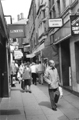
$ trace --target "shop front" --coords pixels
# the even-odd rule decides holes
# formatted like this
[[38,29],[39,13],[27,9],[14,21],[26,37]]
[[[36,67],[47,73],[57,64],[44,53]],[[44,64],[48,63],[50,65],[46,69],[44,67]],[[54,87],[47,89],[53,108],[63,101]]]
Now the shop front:
[[[75,19],[72,19],[72,20],[71,22],[71,17],[70,16],[70,20],[69,20],[59,29],[53,34],[53,40],[54,38],[53,44],[56,45],[58,44],[59,46],[59,63],[60,75],[60,79],[63,87],[69,90],[74,92],[79,93],[79,28],[77,20],[78,20],[79,17]],[[73,27],[72,25],[76,25],[78,26]],[[72,24],[72,22],[73,20],[74,24]],[[71,33],[74,32],[74,34]],[[76,23],[77,21],[77,24]]]
[[8,39],[9,35],[8,37],[8,31],[5,19],[4,18],[4,14],[2,9],[1,0],[0,3],[0,98],[7,97],[10,95],[10,87],[8,86],[10,86],[9,82],[10,84],[9,77],[9,70],[10,72],[9,67],[9,54],[10,56],[9,52],[10,54],[9,48]]
[[10,94],[10,82],[9,79],[10,81],[9,73],[10,69],[9,71],[9,51],[10,53],[9,48],[7,43],[7,39],[3,31],[3,36],[0,32],[0,95],[1,99],[3,97],[8,97]]
[[64,85],[62,86],[70,87],[71,86],[70,81],[70,76],[69,78],[70,74],[70,72],[69,74],[71,66],[70,57],[70,40],[71,34],[70,23],[70,19],[68,22],[64,24],[64,26],[59,29],[58,28],[58,32],[57,30],[56,33],[54,35],[54,42],[55,46],[57,43],[59,46],[59,64],[60,68],[59,66],[60,71],[60,75],[61,83]]
[[78,92],[79,94],[79,15],[72,15],[71,18],[71,30],[72,36],[70,40],[70,44],[71,58],[72,72],[72,83],[73,87],[72,87],[74,91]]

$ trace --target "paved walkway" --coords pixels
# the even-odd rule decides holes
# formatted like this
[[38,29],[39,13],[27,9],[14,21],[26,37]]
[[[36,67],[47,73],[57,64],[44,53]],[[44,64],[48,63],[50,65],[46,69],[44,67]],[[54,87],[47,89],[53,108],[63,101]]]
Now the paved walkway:
[[51,108],[49,97],[45,94],[44,93],[43,91],[38,88],[38,86],[36,86],[32,85],[32,93],[27,93],[22,91],[19,85],[17,83],[16,87],[12,88],[11,95],[11,97],[10,98],[6,98],[2,99],[2,101],[0,103],[0,120],[79,120],[79,97],[76,96],[64,90],[64,96],[63,98],[59,100],[57,111],[53,111]]

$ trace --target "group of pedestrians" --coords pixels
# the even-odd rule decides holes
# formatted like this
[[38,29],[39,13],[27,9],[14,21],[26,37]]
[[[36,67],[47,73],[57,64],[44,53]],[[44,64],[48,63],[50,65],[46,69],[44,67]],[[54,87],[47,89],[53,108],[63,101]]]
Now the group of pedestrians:
[[[34,83],[32,84],[37,85],[37,80],[41,85],[42,83],[43,85],[44,81],[48,84],[48,90],[50,98],[51,105],[52,109],[56,111],[57,109],[57,103],[59,99],[60,95],[59,86],[60,88],[60,81],[59,77],[58,72],[55,66],[55,62],[53,60],[49,60],[48,63],[48,65],[44,64],[46,63],[42,63],[39,61],[38,63],[32,62],[33,63],[27,62],[22,63],[24,62],[22,62],[20,66],[18,68],[18,72],[15,71],[16,74],[17,72],[17,75],[13,74],[13,78],[15,75],[15,77],[17,76],[18,81],[19,79],[19,83],[21,83],[21,86],[23,90],[30,93],[32,92],[31,89],[31,84]],[[13,69],[14,69],[14,68],[12,65]]]

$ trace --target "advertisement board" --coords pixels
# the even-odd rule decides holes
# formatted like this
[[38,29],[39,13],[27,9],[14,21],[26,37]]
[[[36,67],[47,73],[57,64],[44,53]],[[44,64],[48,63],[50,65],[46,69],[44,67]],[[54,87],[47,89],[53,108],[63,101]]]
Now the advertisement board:
[[76,15],[72,15],[70,16],[71,26],[71,33],[72,35],[76,35],[79,34],[79,15],[78,15],[74,14]]
[[25,38],[26,37],[25,34],[25,24],[10,24],[12,25],[8,25],[9,35],[10,38]]

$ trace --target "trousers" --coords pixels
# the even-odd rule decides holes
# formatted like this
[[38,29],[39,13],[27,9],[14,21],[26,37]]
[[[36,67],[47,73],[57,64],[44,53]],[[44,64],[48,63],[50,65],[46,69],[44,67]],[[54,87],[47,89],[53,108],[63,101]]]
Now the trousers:
[[49,93],[51,105],[52,108],[55,108],[56,106],[57,101],[58,102],[60,94],[58,88],[56,89],[49,89]]

